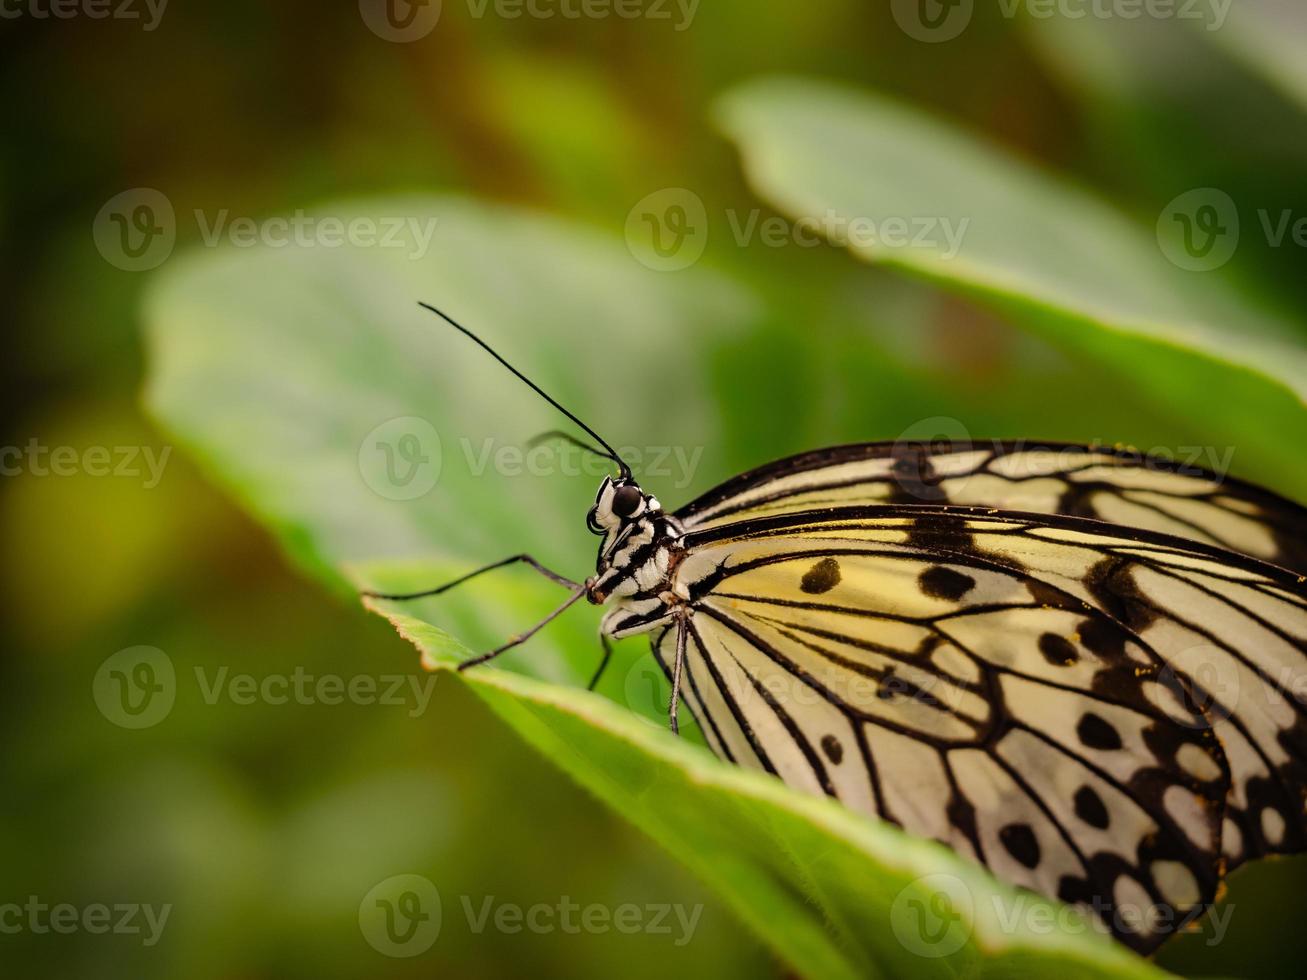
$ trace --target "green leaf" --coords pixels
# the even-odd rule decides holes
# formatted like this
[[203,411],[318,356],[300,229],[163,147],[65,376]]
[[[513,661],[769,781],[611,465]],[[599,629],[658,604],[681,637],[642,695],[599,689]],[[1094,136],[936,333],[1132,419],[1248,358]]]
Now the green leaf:
[[1307,462],[1283,451],[1307,436],[1307,355],[1291,340],[1294,329],[1233,296],[1221,282],[1166,260],[1180,226],[1162,218],[1158,232],[1135,224],[1092,197],[942,122],[884,99],[820,83],[772,78],[736,89],[719,103],[719,124],[740,147],[745,170],[755,190],[783,214],[815,227],[865,261],[885,264],[985,303],[1085,360],[1106,366],[1186,424],[1198,423],[1219,444],[1237,448],[1236,468],[1307,497]]
[[1229,22],[1221,29],[1203,32],[1215,43],[1223,46],[1250,71],[1261,75],[1302,109],[1307,109],[1307,11],[1298,0],[1254,0],[1235,5],[1229,10]]
[[[601,429],[656,441],[679,429],[692,441],[713,437],[710,384],[698,359],[681,356],[687,344],[709,356],[757,316],[756,302],[745,290],[703,270],[667,278],[639,267],[619,244],[542,219],[442,198],[349,203],[320,210],[345,222],[399,215],[437,224],[429,249],[354,248],[232,249],[180,261],[155,283],[147,309],[152,368],[147,396],[154,413],[317,576],[345,594],[362,581],[390,589],[424,586],[502,552],[505,541],[537,551],[551,564],[591,559],[581,520],[595,477],[562,473],[507,475],[502,464],[478,471],[462,442],[500,431],[509,441],[556,424],[552,412],[456,333],[414,306],[417,299],[434,300],[492,340],[558,398]],[[580,687],[595,658],[592,615],[587,625],[561,620],[527,649],[458,677],[540,752],[696,871],[775,952],[805,977],[977,976],[1156,977],[1159,971],[1092,929],[1072,911],[1007,887],[941,846],[858,816],[832,801],[797,794],[773,778],[722,763],[702,747],[668,733],[655,705],[641,706],[627,674],[626,699],[648,717]],[[426,667],[448,672],[470,649],[435,623],[457,624],[460,635],[480,641],[522,625],[558,599],[554,585],[507,569],[437,602],[372,604],[421,650]],[[378,426],[413,415],[439,426],[440,478],[427,494],[399,500],[411,485],[376,463],[373,441]],[[400,453],[403,432],[383,430],[399,462],[430,470],[437,450],[410,424],[418,442]],[[643,643],[624,645],[628,660],[649,663]],[[471,752],[454,731],[441,740]]]

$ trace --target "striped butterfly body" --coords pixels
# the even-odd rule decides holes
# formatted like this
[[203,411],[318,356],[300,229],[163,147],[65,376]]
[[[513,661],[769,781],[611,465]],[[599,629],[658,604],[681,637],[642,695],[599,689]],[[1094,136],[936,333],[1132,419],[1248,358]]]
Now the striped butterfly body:
[[1264,490],[1137,454],[1080,446],[862,444],[798,455],[735,478],[672,514],[640,487],[623,461],[596,433],[526,381],[597,440],[622,473],[603,480],[586,524],[601,537],[595,575],[576,583],[520,555],[424,593],[379,596],[399,600],[440,593],[485,571],[523,560],[572,592],[543,623],[462,667],[481,663],[520,643],[581,598],[608,607],[600,629],[606,640],[647,633],[670,684],[672,728],[682,698],[715,754],[952,847],[1010,883],[1093,910],[1122,942],[1148,953],[1211,905],[1224,874],[1251,858],[1307,848],[1307,510]]

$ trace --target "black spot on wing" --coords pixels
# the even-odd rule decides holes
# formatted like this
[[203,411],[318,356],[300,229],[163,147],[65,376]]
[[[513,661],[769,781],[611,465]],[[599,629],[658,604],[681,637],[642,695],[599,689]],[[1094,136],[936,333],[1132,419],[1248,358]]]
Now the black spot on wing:
[[951,824],[960,831],[971,844],[976,854],[983,856],[984,851],[979,837],[977,815],[974,805],[959,792],[950,770],[949,775],[953,791],[946,808],[946,814]]
[[1082,786],[1075,794],[1073,798],[1074,807],[1077,817],[1089,826],[1099,829],[1106,829],[1110,822],[1110,815],[1099,794],[1089,786]]
[[1115,727],[1098,715],[1087,711],[1081,718],[1076,728],[1077,734],[1083,744],[1090,748],[1106,751],[1121,749],[1123,744],[1120,736]]
[[1074,645],[1064,637],[1050,632],[1046,632],[1039,637],[1038,647],[1041,653],[1048,662],[1055,666],[1071,666],[1079,660],[1079,655]]
[[1042,854],[1039,843],[1031,827],[1024,823],[1013,823],[1005,826],[999,830],[999,840],[1011,856],[1025,867],[1031,869],[1037,868]]
[[836,586],[841,580],[841,573],[838,561],[830,557],[826,557],[814,564],[803,576],[800,583],[800,587],[803,592],[809,594],[822,594],[828,592]]
[[1066,481],[1066,488],[1061,496],[1054,512],[1066,515],[1095,519],[1101,519],[1093,500],[1094,496],[1098,489],[1098,485],[1071,481]]
[[842,761],[843,755],[843,747],[839,740],[833,735],[827,733],[820,741],[820,745],[827,757],[832,763],[837,765]]
[[1132,576],[1132,565],[1129,560],[1118,556],[1113,556],[1104,559],[1093,566],[1086,576],[1085,585],[1100,607],[1136,633],[1143,632],[1157,617],[1157,613],[1148,603],[1137,587]]
[[954,601],[960,600],[976,586],[975,579],[965,574],[944,566],[932,566],[921,573],[919,577],[919,585],[923,592],[930,597]]
[[1064,875],[1059,880],[1057,891],[1057,897],[1062,901],[1070,905],[1082,904],[1087,905],[1091,904],[1095,899],[1094,889],[1086,879],[1069,875]]
[[1071,608],[1069,595],[1033,576],[1025,579],[1023,584],[1035,602],[1042,606],[1050,608]]
[[1126,634],[1117,626],[1106,619],[1091,616],[1081,623],[1077,631],[1078,638],[1085,648],[1107,661],[1114,661],[1125,656],[1125,644]]
[[[1277,545],[1276,553],[1272,559],[1273,563],[1302,574],[1307,574],[1307,537],[1302,532],[1302,523],[1299,519],[1298,526],[1288,529],[1276,523],[1270,523],[1273,537]],[[1259,513],[1257,520],[1262,521],[1268,520],[1265,513]]]

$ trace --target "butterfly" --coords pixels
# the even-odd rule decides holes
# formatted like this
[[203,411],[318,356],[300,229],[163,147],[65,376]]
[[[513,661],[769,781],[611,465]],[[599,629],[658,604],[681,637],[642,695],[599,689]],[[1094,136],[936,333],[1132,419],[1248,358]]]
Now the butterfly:
[[1224,875],[1253,857],[1303,851],[1307,835],[1307,509],[1261,488],[1123,448],[1021,442],[847,445],[789,457],[736,477],[671,513],[641,487],[613,447],[466,328],[422,303],[469,337],[598,443],[549,432],[610,460],[619,472],[603,479],[585,523],[601,539],[594,574],[579,583],[519,554],[422,593],[365,595],[396,602],[441,593],[493,569],[523,562],[570,592],[547,618],[496,649],[460,664],[467,670],[519,645],[581,599],[607,608],[600,629],[604,652],[592,689],[611,660],[611,640],[645,633],[671,686],[669,721],[674,732],[684,702],[715,754],[946,845],[1012,884],[1089,909],[1127,946],[1148,953],[1212,906]]

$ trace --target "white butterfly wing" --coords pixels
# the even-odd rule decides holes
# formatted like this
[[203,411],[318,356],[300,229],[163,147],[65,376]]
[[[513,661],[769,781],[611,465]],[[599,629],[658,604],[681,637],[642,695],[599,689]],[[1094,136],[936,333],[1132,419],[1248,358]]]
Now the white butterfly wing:
[[774,462],[724,483],[676,513],[686,528],[701,529],[750,518],[801,512],[818,508],[881,503],[981,506],[1014,511],[1088,517],[1120,525],[1157,531],[1245,553],[1294,570],[1307,572],[1307,509],[1256,486],[1208,472],[1194,465],[1109,447],[995,441],[924,446],[911,443],[867,443],[823,449]]
[[[1222,869],[1256,854],[1302,850],[1307,792],[1307,591],[1298,577],[1270,565],[1164,535],[1123,530],[1096,521],[921,506],[842,508],[705,525],[689,534],[682,569],[694,606],[683,693],[714,751],[735,762],[774,772],[794,787],[826,794],[974,857],[1011,882],[1095,907],[1124,940],[1142,951],[1156,947],[1184,919],[1212,902]],[[672,663],[672,631],[654,639],[663,666]]]

